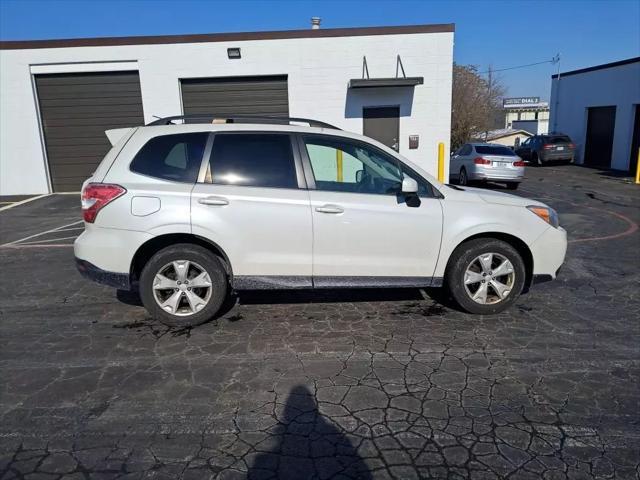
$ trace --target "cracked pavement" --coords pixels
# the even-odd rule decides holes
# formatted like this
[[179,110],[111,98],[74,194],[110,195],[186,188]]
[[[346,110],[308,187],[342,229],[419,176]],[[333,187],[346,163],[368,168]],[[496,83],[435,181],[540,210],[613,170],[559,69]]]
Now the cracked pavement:
[[[536,286],[505,314],[482,317],[460,313],[434,291],[394,290],[241,293],[219,319],[194,329],[169,329],[149,319],[135,297],[85,281],[76,273],[71,248],[0,248],[0,478],[76,479],[95,478],[285,478],[358,478],[563,479],[640,477],[640,320],[638,232],[632,226],[640,221],[640,187],[572,165],[529,169],[519,194],[540,199],[557,209],[572,241],[559,280]],[[73,221],[80,214],[74,197],[50,197],[0,213],[0,230],[7,241]]]

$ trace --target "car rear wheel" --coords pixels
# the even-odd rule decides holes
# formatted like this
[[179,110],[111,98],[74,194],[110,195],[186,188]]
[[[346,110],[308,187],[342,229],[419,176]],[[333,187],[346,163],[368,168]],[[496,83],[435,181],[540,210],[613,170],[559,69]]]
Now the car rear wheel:
[[460,170],[459,177],[459,185],[464,186],[470,185],[469,184],[467,173],[465,168],[463,168]]
[[152,317],[169,326],[176,327],[192,327],[210,320],[220,308],[227,294],[227,282],[225,269],[218,258],[206,249],[192,244],[178,244],[166,248],[156,253],[145,266],[140,277],[140,294],[143,304]]
[[502,312],[513,304],[521,293],[525,283],[525,267],[522,258],[515,248],[502,240],[487,238],[480,238],[463,243],[455,250],[450,259],[445,276],[446,285],[456,302],[467,312],[477,314],[493,314]]

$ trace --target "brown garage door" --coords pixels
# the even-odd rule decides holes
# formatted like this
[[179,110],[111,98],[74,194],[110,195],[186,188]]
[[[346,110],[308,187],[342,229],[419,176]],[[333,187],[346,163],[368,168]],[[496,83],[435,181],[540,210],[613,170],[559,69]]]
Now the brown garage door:
[[54,192],[78,191],[83,181],[92,174],[111,146],[104,132],[108,129],[142,125],[144,121],[139,76],[137,72],[105,72],[96,73],[36,75],[35,79],[52,185]]
[[184,114],[197,114],[201,113],[221,115],[259,115],[285,117],[289,114],[287,76],[255,76],[249,77],[183,79],[181,83]]

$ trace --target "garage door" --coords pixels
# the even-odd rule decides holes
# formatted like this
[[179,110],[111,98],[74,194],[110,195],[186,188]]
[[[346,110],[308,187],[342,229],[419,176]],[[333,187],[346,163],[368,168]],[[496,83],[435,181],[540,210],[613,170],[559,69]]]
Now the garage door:
[[611,165],[615,124],[616,106],[607,106],[605,107],[596,107],[588,108],[587,128],[585,149],[584,164],[589,166],[607,168]]
[[202,113],[220,115],[259,115],[284,117],[289,116],[287,76],[261,76],[259,77],[248,77],[189,79],[183,79],[181,82],[184,114],[197,114]]
[[111,146],[104,132],[108,129],[142,125],[144,121],[138,72],[106,72],[100,73],[65,74],[39,75],[35,77],[53,192],[78,191],[83,181],[91,175]]

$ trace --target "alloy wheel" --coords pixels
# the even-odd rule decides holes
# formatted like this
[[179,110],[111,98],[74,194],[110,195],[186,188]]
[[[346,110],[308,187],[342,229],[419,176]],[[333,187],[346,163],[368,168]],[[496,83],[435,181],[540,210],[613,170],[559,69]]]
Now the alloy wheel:
[[164,265],[155,275],[152,286],[154,299],[163,310],[170,314],[183,317],[192,315],[204,309],[211,298],[212,292],[212,283],[208,272],[197,263],[186,260],[177,260]]
[[464,286],[467,293],[471,299],[477,303],[485,305],[500,303],[508,297],[514,286],[516,277],[514,268],[511,262],[503,255],[496,253],[483,253],[470,262],[465,271],[464,278]]

